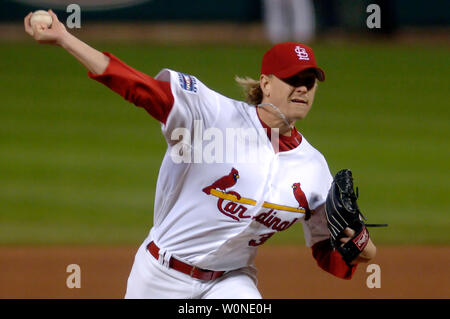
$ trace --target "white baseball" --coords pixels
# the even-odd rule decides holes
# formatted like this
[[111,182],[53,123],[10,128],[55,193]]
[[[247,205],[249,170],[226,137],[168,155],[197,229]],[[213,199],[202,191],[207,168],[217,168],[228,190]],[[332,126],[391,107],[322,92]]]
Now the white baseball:
[[30,24],[32,27],[37,23],[39,23],[46,24],[48,28],[49,27],[52,25],[52,18],[50,14],[46,11],[42,10],[36,10],[32,15],[30,20]]

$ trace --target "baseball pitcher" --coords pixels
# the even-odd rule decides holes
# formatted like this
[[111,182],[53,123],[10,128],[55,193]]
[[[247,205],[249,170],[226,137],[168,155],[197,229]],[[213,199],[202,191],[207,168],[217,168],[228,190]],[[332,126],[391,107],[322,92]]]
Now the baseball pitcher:
[[289,42],[277,44],[263,55],[259,80],[236,78],[246,91],[246,102],[231,99],[209,88],[195,76],[165,68],[154,77],[136,70],[111,54],[98,51],[70,34],[50,9],[53,23],[50,27],[44,24],[30,25],[30,15],[24,18],[25,29],[36,41],[62,47],[86,67],[90,78],[108,87],[136,106],[144,108],[151,116],[161,123],[162,134],[167,142],[167,150],[161,165],[157,182],[153,226],[137,252],[127,285],[125,298],[262,298],[257,286],[254,261],[258,248],[278,232],[283,231],[298,223],[302,224],[307,246],[311,247],[313,257],[322,269],[340,278],[351,279],[358,264],[374,258],[376,249],[371,240],[356,203],[351,174],[348,170],[342,171],[333,179],[325,159],[296,128],[295,124],[306,117],[313,103],[318,81],[325,81],[325,72],[318,67],[312,49],[304,44]]

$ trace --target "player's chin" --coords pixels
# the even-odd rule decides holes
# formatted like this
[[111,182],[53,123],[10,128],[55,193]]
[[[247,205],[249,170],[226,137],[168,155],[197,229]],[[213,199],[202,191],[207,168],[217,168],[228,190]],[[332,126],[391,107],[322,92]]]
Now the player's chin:
[[307,117],[308,114],[310,109],[308,108],[299,108],[301,109],[296,109],[296,110],[292,112],[290,117],[293,119],[298,120],[302,120]]

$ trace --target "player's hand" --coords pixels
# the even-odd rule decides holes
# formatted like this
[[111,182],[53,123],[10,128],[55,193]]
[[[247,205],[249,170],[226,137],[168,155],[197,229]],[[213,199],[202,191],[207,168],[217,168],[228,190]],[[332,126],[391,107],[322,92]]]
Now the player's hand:
[[24,18],[24,22],[25,32],[34,38],[38,42],[44,44],[60,45],[63,39],[68,33],[63,23],[59,21],[55,13],[51,10],[48,11],[52,18],[52,24],[50,28],[45,24],[41,23],[36,23],[32,28],[30,21],[32,14],[31,12]]
[[[369,242],[361,253],[351,264],[356,264],[360,262],[368,262],[369,260],[374,258],[376,254],[376,248],[370,238]],[[344,230],[345,237],[342,237],[340,240],[342,244],[341,246],[342,246],[350,240],[352,239],[355,234],[354,230],[348,227],[347,226]]]
[[342,246],[346,243],[355,235],[355,231],[352,229],[348,227],[347,226],[344,230],[344,235],[345,233],[346,237],[342,237],[340,240],[342,243],[341,247]]

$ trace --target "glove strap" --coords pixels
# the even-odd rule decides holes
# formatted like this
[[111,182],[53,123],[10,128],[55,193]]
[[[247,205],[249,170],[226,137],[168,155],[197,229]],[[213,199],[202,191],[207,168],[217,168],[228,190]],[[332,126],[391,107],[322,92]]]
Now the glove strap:
[[359,232],[350,240],[342,246],[337,248],[345,261],[349,264],[362,252],[367,245],[370,237],[367,229],[363,224]]

